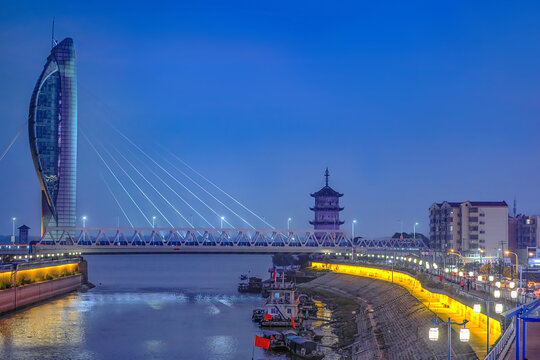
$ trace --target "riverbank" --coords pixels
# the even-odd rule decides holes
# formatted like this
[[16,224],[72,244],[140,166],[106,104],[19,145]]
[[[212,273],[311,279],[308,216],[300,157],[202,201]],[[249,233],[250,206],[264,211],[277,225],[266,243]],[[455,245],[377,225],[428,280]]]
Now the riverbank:
[[[431,320],[437,315],[428,309],[405,289],[398,285],[379,280],[343,274],[328,273],[308,283],[298,285],[302,292],[308,292],[319,298],[334,310],[332,322],[335,332],[339,337],[339,346],[344,353],[344,359],[364,360],[373,359],[426,359],[444,358],[447,354],[447,331],[445,327],[440,328],[439,342],[428,341],[428,331],[432,325]],[[467,343],[460,342],[457,334],[453,331],[452,336],[453,359],[477,359],[475,352]]]
[[41,262],[21,263],[14,263],[3,265],[3,270],[0,274],[0,315],[32,305],[76,290],[87,283],[87,265],[86,261],[79,259],[73,260],[65,260]]

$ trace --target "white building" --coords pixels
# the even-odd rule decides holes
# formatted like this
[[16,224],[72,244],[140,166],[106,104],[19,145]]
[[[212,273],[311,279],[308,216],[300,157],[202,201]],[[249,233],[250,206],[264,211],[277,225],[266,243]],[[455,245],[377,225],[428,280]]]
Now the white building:
[[469,201],[461,202],[446,202],[434,203],[430,208],[430,243],[433,250],[444,253],[453,249],[467,256],[499,257],[508,247],[508,206],[505,201],[497,202]]

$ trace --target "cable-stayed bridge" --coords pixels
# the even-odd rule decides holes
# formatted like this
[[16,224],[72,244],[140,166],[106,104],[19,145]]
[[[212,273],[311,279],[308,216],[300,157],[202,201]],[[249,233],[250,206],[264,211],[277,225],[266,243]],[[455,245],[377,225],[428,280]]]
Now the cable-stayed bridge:
[[[158,153],[153,146],[150,151],[108,122],[104,121],[94,129],[78,129],[96,163],[92,168],[92,176],[97,169],[104,186],[92,182],[91,193],[105,191],[111,204],[100,204],[108,215],[113,212],[117,220],[116,227],[85,227],[87,216],[78,216],[77,223],[82,220],[83,227],[57,227],[45,226],[40,240],[31,247],[4,248],[1,252],[61,253],[79,252],[88,253],[308,253],[347,253],[357,249],[389,249],[419,251],[426,247],[421,239],[380,239],[372,240],[357,238],[353,242],[350,235],[342,230],[316,230],[278,229],[214,182],[192,167],[174,153],[158,144],[162,151]],[[12,142],[19,137],[20,130]]]

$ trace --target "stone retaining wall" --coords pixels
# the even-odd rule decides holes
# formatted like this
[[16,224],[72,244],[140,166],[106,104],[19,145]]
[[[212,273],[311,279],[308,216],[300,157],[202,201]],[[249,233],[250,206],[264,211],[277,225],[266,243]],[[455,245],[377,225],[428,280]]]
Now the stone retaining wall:
[[83,276],[79,274],[48,281],[21,286],[4,290],[0,290],[0,314],[10,311],[69,292],[76,290],[81,285],[83,280]]

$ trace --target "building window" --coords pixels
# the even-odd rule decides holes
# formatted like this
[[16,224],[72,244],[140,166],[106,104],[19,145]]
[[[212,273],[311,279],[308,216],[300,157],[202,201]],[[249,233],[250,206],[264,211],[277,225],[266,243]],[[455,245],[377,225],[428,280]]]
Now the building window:
[[485,214],[484,213],[480,213],[479,216],[481,217],[485,217]]
[[478,222],[478,217],[469,217],[469,222]]

